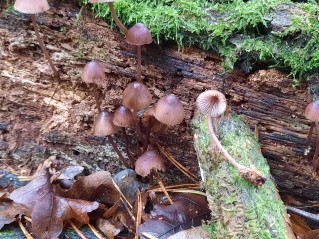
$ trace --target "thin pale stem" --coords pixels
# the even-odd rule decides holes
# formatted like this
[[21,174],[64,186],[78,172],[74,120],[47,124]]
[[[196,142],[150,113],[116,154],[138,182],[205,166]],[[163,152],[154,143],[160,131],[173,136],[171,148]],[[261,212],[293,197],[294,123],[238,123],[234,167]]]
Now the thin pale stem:
[[115,143],[111,135],[108,135],[108,139],[116,153],[118,154],[120,161],[126,166],[124,167],[131,168],[132,168],[130,164],[127,161],[122,154]]
[[96,106],[98,110],[99,113],[102,111],[101,108],[100,102],[99,95],[96,84],[93,83],[93,94],[96,102]]
[[143,144],[144,146],[145,144],[145,140],[142,133],[139,123],[137,115],[137,113],[134,109],[132,112],[134,119],[135,125],[135,129],[138,136],[138,137]]
[[308,148],[310,146],[311,136],[312,135],[315,124],[315,122],[312,122],[310,127],[309,130],[306,143],[306,147]]
[[136,231],[135,235],[135,239],[139,239],[138,230],[139,226],[141,225],[142,219],[142,198],[140,189],[138,189],[137,192],[137,212],[135,224]]
[[142,81],[141,78],[141,46],[137,46],[137,81],[141,82]]
[[35,14],[32,14],[31,16],[32,22],[35,32],[38,42],[40,46],[40,47],[49,63],[50,66],[54,73],[54,76],[58,78],[59,78],[59,72],[54,65],[50,56],[46,48],[45,47],[44,43],[41,37],[40,36],[38,26],[36,20]]
[[121,30],[124,34],[125,35],[127,35],[128,30],[127,29],[122,23],[118,17],[116,13],[112,2],[110,2],[108,3],[110,10],[111,14],[116,24]]
[[213,145],[217,148],[230,163],[239,171],[242,169],[246,168],[237,162],[232,156],[230,156],[223,146],[222,146],[215,133],[213,127],[212,117],[208,113],[208,124],[211,137]]

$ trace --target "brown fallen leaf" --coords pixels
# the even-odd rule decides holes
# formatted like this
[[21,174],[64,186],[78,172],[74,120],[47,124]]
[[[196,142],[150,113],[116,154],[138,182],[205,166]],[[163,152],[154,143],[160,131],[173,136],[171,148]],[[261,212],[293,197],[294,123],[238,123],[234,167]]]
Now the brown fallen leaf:
[[303,218],[299,216],[294,214],[290,214],[289,220],[290,218],[290,224],[294,233],[298,236],[300,237],[304,237],[311,229],[307,224]]
[[88,176],[82,177],[74,182],[73,186],[68,190],[64,190],[58,187],[56,191],[58,195],[66,198],[79,199],[91,201],[97,201],[106,205],[111,206],[117,202],[120,198],[120,194],[113,185],[112,178],[110,173],[106,171],[99,171]]
[[312,230],[308,232],[307,233],[303,239],[319,239],[319,229],[315,230]]
[[87,213],[99,208],[99,203],[86,201],[85,200],[64,198],[56,194],[53,190],[53,186],[50,181],[49,167],[45,166],[42,169],[38,170],[32,181],[25,186],[13,191],[10,196],[10,199],[19,204],[23,205],[27,209],[23,211],[25,215],[31,215],[32,221],[32,232],[37,238],[44,239],[49,239],[58,237],[62,230],[64,221],[74,218],[81,223],[85,224],[89,222],[89,218]]
[[191,227],[200,225],[203,219],[208,219],[210,215],[210,210],[209,210],[207,201],[205,196],[198,195],[192,194],[173,194],[172,198],[175,204],[169,205],[164,205],[156,204],[151,212],[151,217],[147,218],[147,217],[143,218],[147,221],[140,225],[138,232],[141,239],[147,238],[143,236],[144,231],[145,232],[157,238],[166,238],[169,236],[174,234],[179,231],[187,229]]

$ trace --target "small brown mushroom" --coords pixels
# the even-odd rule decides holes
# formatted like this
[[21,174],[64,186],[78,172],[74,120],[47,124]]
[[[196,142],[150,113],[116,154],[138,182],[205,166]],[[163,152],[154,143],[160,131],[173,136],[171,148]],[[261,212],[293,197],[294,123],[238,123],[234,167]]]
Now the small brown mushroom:
[[256,186],[260,186],[264,184],[266,180],[264,176],[258,170],[249,168],[238,163],[225,149],[221,144],[216,135],[214,131],[213,122],[212,118],[217,118],[224,114],[226,107],[226,99],[224,95],[220,92],[215,90],[209,90],[200,94],[197,98],[196,103],[198,108],[201,113],[207,115],[208,119],[208,124],[213,147],[220,151],[225,158],[234,166],[239,173],[239,175]]
[[170,203],[170,204],[174,204],[172,200],[168,194],[160,177],[158,174],[158,170],[159,171],[165,172],[166,170],[165,164],[163,158],[153,150],[150,150],[145,152],[136,160],[135,165],[135,170],[137,174],[143,177],[150,176],[151,181],[153,180],[154,172],[156,176],[160,186]]
[[39,29],[36,20],[35,14],[42,13],[48,10],[49,10],[50,7],[47,1],[48,0],[40,0],[36,1],[32,0],[16,0],[14,5],[14,9],[20,12],[27,14],[31,14],[32,24],[34,28],[36,36],[37,39],[41,49],[43,52],[53,72],[55,77],[59,78],[60,73],[59,72],[54,65],[50,56],[39,33]]
[[162,132],[168,127],[170,127],[179,124],[184,120],[185,114],[183,106],[181,102],[176,95],[172,94],[163,97],[155,104],[154,108],[153,115],[161,124],[158,123],[153,125],[153,132],[155,133],[151,141],[151,145],[154,145],[157,139]]
[[304,112],[305,117],[311,121],[312,122],[309,131],[307,139],[307,146],[311,145],[310,144],[310,141],[314,126],[316,126],[317,136],[317,140],[316,144],[315,153],[313,157],[313,162],[314,170],[317,171],[319,166],[319,157],[318,159],[319,153],[319,99],[316,100],[308,104],[305,110],[305,114]]
[[149,106],[150,105],[152,100],[152,96],[149,90],[143,83],[135,81],[135,82],[130,83],[126,88],[123,93],[123,103],[127,108],[131,109],[134,117],[134,120],[136,128],[137,134],[140,139],[144,144],[146,143],[142,134],[137,117],[137,111],[145,108]]
[[97,88],[97,86],[102,84],[105,80],[105,74],[104,69],[102,65],[96,61],[89,61],[85,66],[82,72],[82,79],[85,83],[90,84],[92,84],[93,88],[93,94],[96,102],[96,106],[98,110],[98,112],[99,112],[103,111],[101,109],[98,91]]
[[138,61],[137,66],[137,81],[141,81],[141,46],[144,45],[149,44],[152,42],[152,38],[151,34],[149,30],[144,24],[140,23],[136,23],[135,25],[128,30],[126,37],[126,42],[129,44],[137,46],[137,57]]
[[125,139],[125,145],[126,145],[125,149],[128,157],[131,162],[132,165],[134,165],[134,160],[132,155],[131,154],[130,149],[130,145],[128,136],[126,133],[126,132],[125,128],[129,127],[135,124],[134,119],[134,115],[133,117],[132,111],[124,106],[120,106],[115,112],[114,114],[113,121],[114,125],[115,125],[121,128],[122,130],[123,135]]
[[103,111],[98,114],[98,115],[95,120],[94,129],[94,135],[97,136],[103,137],[107,136],[109,141],[111,144],[113,148],[118,155],[122,163],[128,168],[132,168],[132,167],[127,161],[122,154],[115,143],[111,135],[117,132],[118,131],[118,127],[113,124],[113,116],[112,114],[108,112]]

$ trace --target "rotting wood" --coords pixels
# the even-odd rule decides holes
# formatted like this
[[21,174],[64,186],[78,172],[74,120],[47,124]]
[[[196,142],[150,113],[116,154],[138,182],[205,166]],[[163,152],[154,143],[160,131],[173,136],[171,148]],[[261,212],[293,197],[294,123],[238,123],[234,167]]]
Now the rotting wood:
[[[47,14],[39,15],[38,21],[47,47],[55,63],[61,72],[61,83],[54,98],[50,100],[57,83],[50,78],[51,73],[36,42],[30,19],[4,11],[0,13],[0,98],[0,122],[9,125],[9,132],[5,133],[1,132],[0,141],[0,155],[16,159],[22,163],[24,158],[46,158],[47,154],[60,154],[82,165],[96,165],[100,168],[116,172],[118,167],[108,163],[114,158],[100,142],[86,140],[91,134],[94,112],[94,100],[80,79],[81,70],[89,60],[96,59],[101,61],[106,70],[107,82],[99,89],[105,98],[101,107],[113,110],[122,103],[121,94],[127,83],[135,78],[136,57],[134,48],[125,43],[123,35],[112,31],[106,23],[92,17],[85,11],[81,22],[76,25],[76,15],[80,9],[66,4],[55,3]],[[292,87],[293,80],[275,70],[261,70],[249,76],[240,72],[224,73],[219,59],[211,53],[187,47],[181,52],[177,51],[176,47],[149,45],[144,48],[142,72],[143,80],[153,93],[153,102],[168,93],[175,93],[182,101],[186,111],[186,120],[179,126],[160,137],[160,143],[172,153],[174,157],[196,174],[197,165],[196,156],[192,143],[191,119],[194,117],[195,99],[202,91],[213,88],[222,91],[226,96],[233,111],[244,116],[244,120],[253,128],[258,127],[262,152],[268,161],[281,193],[295,196],[303,200],[311,200],[315,203],[319,203],[319,178],[314,175],[303,153],[305,147],[306,137],[310,124],[302,114],[308,102],[306,86]],[[311,141],[314,145],[316,134]]]

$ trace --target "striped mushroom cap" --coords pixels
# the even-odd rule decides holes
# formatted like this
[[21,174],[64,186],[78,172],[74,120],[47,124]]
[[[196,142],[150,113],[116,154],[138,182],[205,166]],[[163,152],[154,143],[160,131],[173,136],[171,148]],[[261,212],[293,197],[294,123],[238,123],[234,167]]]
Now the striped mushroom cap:
[[132,113],[130,109],[126,108],[125,106],[121,106],[115,111],[113,119],[113,123],[117,126],[122,127],[128,127],[132,125],[134,125],[134,118]]
[[99,136],[101,137],[110,135],[115,133],[118,131],[118,127],[113,124],[113,116],[112,114],[108,112],[103,111],[99,113],[95,120],[94,129],[94,134],[95,136]]
[[308,104],[305,110],[305,114],[304,112],[305,117],[311,121],[315,122],[318,121],[319,121],[319,99],[316,100]]
[[135,170],[137,174],[143,177],[145,177],[149,175],[151,171],[152,170],[165,172],[167,170],[166,169],[163,158],[158,154],[154,151],[150,150],[148,151],[147,151],[138,158],[135,163]]
[[132,45],[141,46],[146,44],[150,44],[152,42],[152,38],[151,34],[149,30],[144,24],[140,23],[136,23],[134,26],[129,29],[127,34],[126,37],[126,42]]
[[225,112],[227,104],[225,96],[220,92],[216,90],[209,90],[202,93],[197,97],[196,102],[198,108],[201,113],[205,115],[209,114],[210,109],[211,111],[211,117],[218,117],[222,115]]
[[105,80],[105,74],[104,69],[102,65],[96,61],[91,61],[87,63],[83,69],[82,74],[82,80],[86,83],[94,83],[98,85],[101,85]]
[[143,109],[149,106],[152,100],[152,96],[148,88],[142,83],[136,81],[131,83],[126,87],[126,88],[123,93],[123,104],[128,108],[136,111],[142,109]]
[[185,116],[185,114],[182,103],[181,102],[177,97],[176,95],[172,94],[163,97],[157,102],[154,108],[154,116],[157,120],[166,125],[171,126],[176,125],[182,122]]
[[27,14],[36,14],[41,13],[46,11],[50,8],[47,0],[16,0],[14,5],[14,9],[20,12]]

